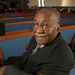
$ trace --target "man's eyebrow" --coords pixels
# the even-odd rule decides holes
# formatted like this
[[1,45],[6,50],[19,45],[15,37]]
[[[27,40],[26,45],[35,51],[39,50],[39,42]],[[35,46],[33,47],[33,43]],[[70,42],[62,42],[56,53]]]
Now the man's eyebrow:
[[51,20],[46,20],[43,22],[49,22]]
[[36,21],[34,20],[31,22],[34,23]]
[[36,22],[38,21],[34,19],[33,23],[34,22]]
[[[46,23],[50,22],[50,20],[46,20],[41,23]],[[34,20],[33,23],[37,23],[37,20]]]

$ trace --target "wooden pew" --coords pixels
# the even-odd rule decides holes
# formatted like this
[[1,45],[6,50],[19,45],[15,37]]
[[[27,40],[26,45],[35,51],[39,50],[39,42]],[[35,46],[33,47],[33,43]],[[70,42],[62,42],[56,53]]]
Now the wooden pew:
[[[28,12],[31,10],[33,9],[30,9],[29,11],[27,10],[26,10],[22,12],[16,12],[12,13],[14,12],[8,13],[0,14],[0,16],[7,16],[8,15],[9,16],[17,14],[25,14],[23,13],[28,14],[29,13],[30,14],[34,14],[32,10],[32,12]],[[64,13],[66,14],[62,13],[61,16],[64,15],[75,15],[75,14],[71,13],[68,14]]]
[[60,30],[63,30],[75,28],[75,25],[71,25],[73,24],[69,25],[62,25],[60,28]]
[[[32,27],[33,24],[33,21],[21,21],[21,22],[12,22],[12,23],[5,23],[6,29],[8,33],[8,31],[24,30],[24,29],[27,29],[30,28],[32,30],[31,26]],[[6,27],[10,26],[9,28]],[[14,25],[11,27],[11,25]],[[18,26],[20,26],[19,28]],[[17,25],[19,25],[17,26]],[[27,25],[29,25],[27,26]],[[15,25],[16,25],[16,26]],[[13,27],[13,28],[12,27]]]
[[[21,22],[17,22],[9,23],[5,23],[5,26],[11,25],[15,25],[24,24],[33,23],[35,21],[25,21]],[[64,24],[63,26],[62,24],[60,29],[62,30],[66,29],[75,28],[75,25],[69,24]]]
[[62,18],[59,20],[66,20],[75,19],[75,17],[70,17],[66,18]]
[[31,13],[21,13],[19,14],[8,14],[4,15],[6,14],[0,15],[0,17],[4,17],[2,18],[7,17],[11,17],[15,16],[13,17],[18,16],[30,15],[30,16],[35,14]]
[[31,31],[29,32],[24,32],[20,33],[20,32],[16,34],[11,33],[13,34],[12,35],[8,34],[3,36],[0,36],[0,42],[2,40],[6,40],[11,39],[23,37],[32,35],[35,34]]
[[22,17],[17,17],[5,18],[0,18],[0,21],[6,20],[10,20],[19,19],[30,18],[34,18],[34,16],[24,16]]
[[2,66],[4,66],[4,62],[3,58],[2,49],[0,47],[0,61]]
[[75,15],[74,13],[70,13],[68,14],[61,14],[61,16],[62,16],[66,15],[64,16],[69,15],[67,16],[71,15],[73,15],[71,16]]
[[4,34],[7,35],[17,34],[21,33],[28,32],[30,31],[30,29],[26,29],[24,30],[19,30],[15,31],[7,32]]
[[[11,25],[15,25],[24,24],[33,23],[35,21],[33,20],[29,21],[25,21],[17,22],[5,23],[5,26]],[[73,24],[65,24],[60,26],[64,26],[65,25],[66,26],[71,25]],[[64,20],[63,18],[62,20]]]
[[4,16],[2,17],[11,16],[20,15],[24,14],[25,15],[30,15],[34,13],[31,12],[16,12],[12,13],[8,13],[0,14],[0,17]]
[[[23,37],[32,35],[35,34],[31,31],[26,32],[22,31],[20,31],[16,33],[14,32],[10,32],[4,33],[7,35],[1,36],[0,35],[0,40],[6,40],[10,39]],[[61,25],[60,30],[63,30],[75,28],[75,25],[68,25],[66,26],[62,26]],[[12,34],[12,35],[9,34],[13,33]]]
[[[22,32],[18,31],[20,32],[15,33],[17,32],[12,32],[12,35],[9,31],[6,35],[2,36],[0,36],[0,41],[5,40],[16,38],[18,38],[28,36],[34,35],[35,34],[31,31],[24,32],[20,31]],[[69,25],[65,26],[61,26],[61,30],[72,29],[70,28],[75,28],[75,24],[74,26],[72,25],[67,26]],[[28,45],[29,44],[25,45],[28,46]],[[27,47],[26,46],[26,48],[27,48]],[[75,66],[74,67],[75,69]]]
[[20,22],[15,22],[9,23],[5,23],[5,26],[11,25],[15,25],[24,24],[33,23],[35,21],[24,21]]
[[[34,18],[34,16],[23,16],[21,17],[16,17],[4,18],[0,18],[0,21],[6,20],[10,20],[19,19],[30,18]],[[75,19],[75,17],[70,17],[66,18],[62,18],[59,20],[64,20]]]
[[75,34],[74,32],[71,42],[70,40],[70,44],[72,51],[75,51],[74,46],[75,48]]
[[[17,17],[5,18],[0,18],[0,21],[5,20],[10,20],[19,19],[30,18],[34,18],[34,16],[24,16],[22,17]],[[62,18],[59,20],[64,20],[75,19],[75,17],[70,17],[66,18]]]

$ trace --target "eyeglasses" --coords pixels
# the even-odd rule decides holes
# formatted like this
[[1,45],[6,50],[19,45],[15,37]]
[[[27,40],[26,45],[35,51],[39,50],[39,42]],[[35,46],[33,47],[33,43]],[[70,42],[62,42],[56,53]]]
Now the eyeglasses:
[[[55,26],[52,24],[41,24],[40,27],[42,27],[44,29],[51,28]],[[34,27],[37,29],[39,27],[39,23],[34,23]]]

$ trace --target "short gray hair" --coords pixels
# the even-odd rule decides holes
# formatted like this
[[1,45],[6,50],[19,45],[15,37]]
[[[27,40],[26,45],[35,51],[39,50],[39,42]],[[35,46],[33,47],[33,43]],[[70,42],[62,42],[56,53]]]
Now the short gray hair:
[[[53,17],[54,21],[58,23],[60,22],[60,15],[59,11],[58,11],[55,9],[51,7],[40,7],[38,11],[41,11],[48,12],[48,11],[53,13],[54,14],[51,19],[52,19]],[[55,16],[57,18],[54,19]]]

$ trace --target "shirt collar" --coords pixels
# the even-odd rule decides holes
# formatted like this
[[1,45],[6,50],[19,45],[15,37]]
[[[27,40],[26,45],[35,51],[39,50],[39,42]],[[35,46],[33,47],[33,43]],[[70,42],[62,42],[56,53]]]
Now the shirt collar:
[[37,43],[37,47],[38,46],[41,48],[42,48],[46,45],[39,45]]

